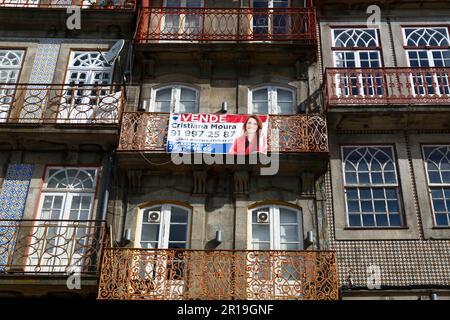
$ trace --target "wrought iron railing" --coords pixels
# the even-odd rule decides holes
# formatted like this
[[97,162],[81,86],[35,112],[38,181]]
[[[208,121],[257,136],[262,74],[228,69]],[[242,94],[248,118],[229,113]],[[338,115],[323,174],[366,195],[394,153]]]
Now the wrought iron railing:
[[40,274],[47,273],[51,274],[62,273],[97,274],[99,270],[101,251],[106,234],[104,221],[85,220],[81,221],[65,220],[0,220],[0,273],[29,273]]
[[130,10],[134,11],[136,4],[136,0],[0,0],[0,7],[9,7],[42,8],[66,8],[72,6],[78,6],[84,9],[109,10]]
[[338,298],[338,284],[335,253],[330,251],[266,251],[220,250],[212,251],[196,250],[106,248],[104,252],[98,295],[98,299],[151,300],[179,300],[190,299],[213,300],[266,300],[285,299],[322,300]]
[[199,41],[203,42],[226,41],[258,42],[263,41],[302,41],[312,43],[316,43],[316,13],[314,8],[277,8],[273,9],[265,8],[199,8],[145,7],[140,9],[135,40],[139,43],[145,43],[159,41]]
[[360,69],[348,68],[335,68],[326,70],[326,82],[324,88],[324,99],[326,106],[330,107],[344,105],[446,105],[450,105],[450,68],[368,68]]
[[[327,124],[326,119],[323,115],[315,114],[309,115],[269,115],[269,134],[268,138],[269,152],[272,145],[276,145],[270,139],[279,138],[278,151],[283,152],[328,152],[328,145]],[[121,130],[118,151],[154,151],[158,152],[165,151],[167,139],[169,120],[169,114],[159,113],[135,112],[124,112],[121,125]]]
[[64,85],[52,84],[16,84],[2,83],[0,86],[0,125],[3,123],[44,123],[67,124],[103,124],[118,125],[125,101],[124,87],[118,85],[78,85],[68,84]]

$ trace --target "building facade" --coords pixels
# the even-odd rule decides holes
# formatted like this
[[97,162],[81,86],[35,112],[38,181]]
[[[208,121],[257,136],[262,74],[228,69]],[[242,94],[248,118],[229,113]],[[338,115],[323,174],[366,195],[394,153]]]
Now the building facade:
[[[450,225],[448,185],[450,138],[448,127],[450,42],[446,10],[435,12],[443,3],[430,4],[418,20],[417,4],[381,5],[382,19],[377,26],[367,26],[367,3],[342,1],[250,0],[233,1],[189,0],[79,2],[81,28],[72,28],[66,20],[77,12],[67,13],[67,2],[0,1],[0,296],[78,296],[110,300],[259,299],[422,298],[433,293],[441,297],[450,297]],[[166,151],[172,118],[181,115],[238,115],[248,120],[250,115],[267,116],[267,150],[254,159],[251,154],[227,156],[224,162],[201,153],[182,155]]]

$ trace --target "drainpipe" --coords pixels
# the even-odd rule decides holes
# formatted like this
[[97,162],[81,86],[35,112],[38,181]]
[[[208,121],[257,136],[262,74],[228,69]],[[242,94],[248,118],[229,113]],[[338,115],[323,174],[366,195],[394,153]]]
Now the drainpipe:
[[114,151],[110,151],[112,152],[109,152],[108,156],[104,170],[105,175],[103,180],[102,191],[102,196],[101,201],[100,212],[101,220],[104,221],[106,220],[107,211],[111,185],[112,171],[113,163]]

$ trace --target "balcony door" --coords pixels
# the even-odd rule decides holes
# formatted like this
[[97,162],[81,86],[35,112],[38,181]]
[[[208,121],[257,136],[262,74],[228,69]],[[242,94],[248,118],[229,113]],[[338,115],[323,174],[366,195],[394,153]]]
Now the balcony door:
[[[247,282],[249,294],[256,296],[265,292],[276,298],[283,298],[295,296],[298,287],[303,285],[306,280],[305,271],[305,263],[299,259],[297,255],[288,252],[291,250],[303,250],[303,227],[302,216],[300,211],[290,207],[280,206],[279,205],[256,208],[251,211],[250,239],[249,248],[252,250],[262,250],[259,252],[255,252],[249,262],[247,269],[248,278]],[[287,250],[287,252],[278,252],[281,250]]]
[[117,116],[117,108],[120,92],[113,94],[111,86],[113,74],[113,65],[108,64],[103,57],[100,52],[92,51],[75,51],[71,53],[68,68],[66,74],[66,85],[62,97],[60,108],[58,112],[58,122],[69,123],[87,123],[99,120],[115,119]]
[[[289,0],[252,0],[254,10],[253,17],[253,36],[255,40],[269,40],[273,38],[281,38],[288,35],[290,20],[287,10],[289,7]],[[286,14],[282,14],[285,9]]]
[[[343,69],[335,77],[336,93],[338,97],[360,96],[365,97],[382,96],[386,90],[384,87],[385,83],[383,75],[376,69],[382,67],[381,53],[379,48],[378,33],[376,29],[333,29],[333,49],[334,67]],[[372,67],[375,71],[371,71]]]
[[91,233],[96,227],[91,225],[97,176],[97,168],[48,168],[43,190],[39,201],[38,214],[32,233],[29,237],[27,271],[32,272],[57,272],[68,273],[81,271],[89,258],[90,251],[89,247],[92,240],[96,235]]
[[204,7],[204,0],[164,0],[164,14],[161,29],[161,33],[164,34],[164,38],[172,40],[176,39],[185,40],[193,39],[197,40],[203,29],[203,19],[198,9]]
[[424,68],[412,72],[410,78],[412,85],[413,94],[421,96],[450,96],[450,84],[449,80],[450,74],[446,68],[450,68],[450,40],[448,28],[443,27],[441,28],[404,28],[405,45],[407,49],[407,57],[410,68]]
[[[162,204],[143,209],[140,212],[135,242],[141,248],[148,249],[138,253],[139,256],[133,259],[134,263],[131,274],[131,279],[132,289],[137,291],[144,290],[146,294],[157,298],[158,296],[175,298],[182,296],[185,290],[186,280],[186,272],[183,251],[179,251],[174,249],[187,249],[188,247],[190,216],[190,210],[184,207],[171,204]],[[150,250],[152,249],[168,249],[166,250]],[[145,285],[141,285],[144,281]]]
[[18,82],[23,60],[24,56],[24,50],[0,50],[0,122],[7,122],[10,117],[11,109],[14,105],[15,97],[15,93],[16,83]]

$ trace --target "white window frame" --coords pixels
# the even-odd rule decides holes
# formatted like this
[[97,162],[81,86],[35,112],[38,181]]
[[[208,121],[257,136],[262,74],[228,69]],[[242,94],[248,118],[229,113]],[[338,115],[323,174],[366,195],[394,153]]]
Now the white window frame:
[[[91,198],[89,211],[89,216],[87,220],[91,221],[95,210],[95,201],[96,189],[98,181],[99,171],[99,167],[47,167],[43,186],[38,203],[37,220],[32,233],[38,239],[42,238],[42,242],[33,244],[34,252],[31,252],[28,258],[32,264],[25,269],[33,272],[36,265],[39,265],[40,261],[46,261],[44,266],[39,269],[44,272],[69,272],[72,270],[66,270],[68,260],[63,255],[57,258],[48,253],[46,249],[47,238],[41,234],[43,226],[41,220],[54,220],[49,217],[42,217],[43,206],[46,196],[62,196],[62,204],[60,217],[58,219],[58,225],[53,227],[67,228],[69,221],[72,202],[74,197],[79,196],[87,196]],[[56,188],[47,188],[50,171],[54,169],[59,170],[68,170],[72,169],[79,170],[94,170],[95,172],[93,179],[93,187],[88,189]],[[69,256],[81,259],[79,255],[69,252],[65,252]],[[75,269],[82,269],[81,260],[77,264],[72,266]],[[76,243],[70,243],[70,248],[65,248],[68,250],[75,250]],[[89,229],[94,222],[92,221],[82,226]],[[59,242],[58,240],[53,250],[62,250],[59,247]]]
[[12,96],[14,96],[15,90],[15,86],[14,84],[18,83],[25,58],[25,50],[21,49],[0,49],[0,52],[4,52],[7,54],[11,52],[20,56],[20,61],[19,65],[15,66],[7,65],[8,66],[0,65],[0,71],[6,70],[7,72],[16,71],[17,75],[16,79],[8,79],[7,83],[11,83],[11,86],[7,85],[0,89],[0,122],[7,122],[10,116],[11,108],[11,104],[13,100]]
[[[181,14],[179,15],[178,16],[178,34],[181,34],[180,38],[182,38],[185,32],[186,27],[184,23],[186,19],[186,14]],[[190,7],[188,6],[189,0],[180,0],[180,4],[179,8],[204,8],[205,6],[204,0],[201,0],[201,6],[199,7]],[[161,34],[164,34],[165,27],[166,23],[166,15],[163,10],[163,14],[161,20]],[[203,18],[200,14],[198,17],[200,27],[203,23]],[[167,0],[163,0],[163,8],[167,8]],[[192,41],[180,39],[181,40],[177,42],[190,42]],[[171,40],[161,40],[158,42],[169,42],[173,40]],[[191,34],[195,35],[197,33],[193,32],[189,34]]]
[[[341,28],[337,27],[331,29],[332,51],[333,66],[337,69],[337,55],[349,52],[353,53],[354,55],[355,68],[368,69],[371,67],[361,67],[361,53],[366,53],[370,56],[371,53],[377,53],[379,68],[383,67],[383,63],[381,55],[379,33],[377,28],[351,28],[345,27]],[[375,37],[376,47],[356,47],[357,49],[354,47],[337,47],[336,42],[337,38],[335,34],[335,30],[373,30]],[[358,77],[359,86],[358,95],[372,97],[377,96],[377,86],[374,85],[367,87],[373,94],[363,93],[366,88],[364,84],[363,74],[359,74]],[[346,85],[344,89],[350,92],[341,92],[341,85],[340,87],[341,77],[338,73],[335,77],[336,89],[337,96],[353,96],[352,91],[351,93],[352,86]],[[374,84],[377,78],[372,75],[369,75],[373,85]],[[344,79],[348,85],[351,80],[348,75],[344,77]],[[352,69],[349,67],[341,67],[344,69]],[[382,78],[380,82],[383,82]]]
[[[396,155],[394,145],[341,145],[341,168],[343,176],[343,186],[345,206],[346,216],[346,227],[358,229],[359,228],[384,229],[401,228],[406,226],[405,217],[403,213],[403,205],[402,200],[398,165],[398,161]],[[347,188],[357,188],[359,194],[359,189],[364,188],[372,189],[377,188],[396,188],[398,206],[399,212],[400,226],[377,226],[375,217],[374,216],[375,226],[364,226],[362,219],[362,215],[365,213],[360,212],[361,226],[350,226],[350,216],[348,204]],[[346,173],[345,169],[346,161],[344,157],[344,148],[352,148],[356,149],[361,148],[390,148],[392,152],[392,161],[394,165],[394,172],[397,183],[390,183],[374,184],[370,182],[366,184],[356,183],[347,183],[346,178]],[[372,199],[372,205],[374,208],[373,197]],[[367,171],[370,177],[371,171]],[[386,215],[390,215],[386,209]],[[357,170],[355,174],[359,174]],[[387,201],[386,197],[384,200]],[[389,219],[388,222],[390,224]]]
[[[272,37],[277,37],[277,35],[274,31],[274,17],[273,10],[276,9],[283,9],[281,8],[274,8],[274,0],[268,0],[267,13],[267,19],[268,17],[267,26],[268,31],[267,34],[268,38],[267,40],[263,39],[257,42],[266,42],[270,41]],[[290,26],[291,22],[291,18],[287,12],[286,14],[286,28],[288,31]],[[254,32],[255,26],[255,22],[253,18],[252,19],[251,24],[250,24],[252,32]],[[286,9],[292,8],[291,7],[291,1],[287,0],[287,5]],[[254,4],[254,0],[252,0],[251,3],[251,8],[255,8]],[[263,32],[260,36],[264,35],[264,33]],[[252,35],[256,36],[254,33]],[[261,26],[256,26],[259,27]]]
[[188,85],[182,84],[171,84],[153,88],[152,88],[151,92],[150,105],[149,112],[158,112],[165,113],[161,111],[155,111],[156,105],[156,96],[159,90],[171,89],[171,97],[170,108],[169,112],[174,113],[180,113],[180,109],[181,91],[182,88],[194,91],[196,99],[195,104],[195,108],[194,113],[199,113],[199,105],[200,93],[198,89],[194,87]]
[[[432,211],[433,215],[433,223],[434,227],[443,228],[450,228],[450,220],[448,225],[447,226],[439,225],[437,224],[436,219],[436,212],[434,207],[434,203],[432,193],[432,189],[433,187],[442,188],[450,188],[450,183],[431,183],[429,178],[428,163],[426,156],[425,149],[426,148],[436,148],[445,147],[449,148],[450,146],[445,144],[436,145],[432,144],[434,145],[422,145],[422,152],[425,169],[425,173],[427,181],[429,196]],[[450,213],[450,207],[447,208],[447,209],[449,213],[446,214],[449,215]],[[439,171],[440,173],[441,175],[441,171]],[[446,201],[445,199],[444,202]]]
[[141,248],[141,239],[143,220],[144,211],[152,208],[161,207],[161,219],[159,223],[159,233],[158,246],[155,248],[147,248],[150,249],[168,249],[170,230],[171,208],[174,207],[179,208],[186,211],[188,215],[187,224],[186,249],[189,249],[190,246],[191,228],[192,210],[187,207],[170,203],[163,203],[144,207],[139,209],[135,237],[134,242],[136,248]]
[[[409,29],[428,29],[441,28],[446,30],[447,41],[448,41],[450,45],[450,39],[449,28],[447,27],[432,26],[424,27],[416,26],[418,27],[402,27],[402,33],[404,41],[404,45],[407,49],[406,50],[406,56],[409,68],[411,64],[410,52],[426,52],[427,56],[427,60],[430,68],[436,67],[433,55],[434,52],[442,52],[446,51],[450,52],[450,48],[447,46],[443,46],[442,49],[438,49],[438,47],[434,47],[431,49],[427,46],[422,47],[418,46],[408,46],[408,39],[406,35],[406,30]],[[445,95],[445,92],[440,92],[442,91],[439,80],[437,74],[432,74],[433,80],[437,85],[433,94],[427,93],[432,96],[440,96]],[[413,84],[411,88],[413,96],[421,96],[425,95],[417,91],[414,79],[414,75],[410,74],[410,80],[412,84]],[[424,78],[428,75],[420,76],[422,83],[420,86],[424,92],[426,92],[425,87],[428,87],[427,82]],[[450,90],[450,80],[448,75],[444,76],[447,82],[447,90]],[[418,67],[421,68],[428,68],[426,67]]]
[[293,211],[297,213],[298,236],[299,242],[299,246],[296,250],[304,250],[303,225],[303,219],[302,210],[297,208],[292,207],[283,205],[275,205],[269,204],[251,208],[249,211],[249,235],[247,243],[249,249],[253,251],[253,225],[254,223],[252,219],[253,217],[253,212],[259,210],[263,208],[269,208],[269,222],[263,224],[269,224],[270,236],[270,250],[287,250],[285,249],[281,249],[280,236],[280,208],[284,208]]
[[248,114],[254,114],[253,101],[253,92],[264,89],[268,90],[268,114],[272,114],[276,115],[282,113],[277,113],[277,102],[278,104],[277,91],[279,89],[289,91],[292,95],[292,105],[290,113],[286,113],[287,115],[292,114],[296,114],[296,93],[294,89],[285,86],[273,85],[265,85],[261,86],[254,87],[249,89],[248,94]]

